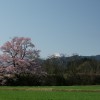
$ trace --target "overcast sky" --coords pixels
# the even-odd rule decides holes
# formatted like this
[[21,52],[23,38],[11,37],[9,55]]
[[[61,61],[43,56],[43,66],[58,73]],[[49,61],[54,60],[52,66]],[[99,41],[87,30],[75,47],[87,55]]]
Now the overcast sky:
[[31,37],[33,43],[35,44],[37,49],[41,50],[41,57],[46,57],[54,53],[63,53],[69,55],[74,54],[72,53],[77,53],[80,55],[95,55],[100,54],[100,0],[0,0],[0,46],[7,41],[8,41],[15,36]]

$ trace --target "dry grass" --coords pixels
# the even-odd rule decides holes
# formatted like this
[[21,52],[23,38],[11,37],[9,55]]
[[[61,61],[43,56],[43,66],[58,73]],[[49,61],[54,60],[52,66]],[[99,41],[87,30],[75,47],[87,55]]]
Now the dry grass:
[[22,90],[27,91],[57,91],[61,92],[59,91],[64,92],[100,92],[100,89],[93,89],[95,88],[91,89],[88,89],[88,86],[87,89],[83,89],[85,88],[81,89],[81,87],[79,90],[79,87],[78,86],[75,87],[78,87],[78,88],[74,88],[76,89],[69,87],[71,88],[67,88],[67,86],[64,87],[66,88],[62,87],[64,88],[57,87],[59,88],[55,87],[50,86],[52,87],[49,86],[47,87],[3,87],[5,88],[1,87],[0,90],[11,90],[18,91]]

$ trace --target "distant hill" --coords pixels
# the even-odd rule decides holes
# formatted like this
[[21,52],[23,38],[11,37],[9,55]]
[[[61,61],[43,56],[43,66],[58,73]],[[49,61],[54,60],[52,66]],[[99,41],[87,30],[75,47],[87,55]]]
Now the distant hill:
[[95,55],[97,56],[90,56],[90,58],[93,58],[97,60],[100,60],[100,55]]
[[77,56],[77,58],[80,58],[78,59],[83,58],[88,58],[98,60],[100,60],[100,55],[95,55],[91,56]]

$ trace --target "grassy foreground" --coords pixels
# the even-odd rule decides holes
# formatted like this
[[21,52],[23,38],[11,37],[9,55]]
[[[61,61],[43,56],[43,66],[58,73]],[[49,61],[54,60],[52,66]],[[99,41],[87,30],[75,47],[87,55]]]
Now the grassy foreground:
[[49,86],[47,87],[0,87],[0,100],[100,100],[100,86]]

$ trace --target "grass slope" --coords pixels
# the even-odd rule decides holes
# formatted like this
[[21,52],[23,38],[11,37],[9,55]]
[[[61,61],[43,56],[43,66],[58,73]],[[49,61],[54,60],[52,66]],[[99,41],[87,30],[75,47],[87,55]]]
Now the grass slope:
[[[0,100],[100,100],[100,92],[96,90],[100,90],[100,86],[60,86],[62,87],[58,86],[56,87],[0,87]],[[78,90],[87,90],[85,91],[76,91]],[[71,92],[67,91],[65,90],[71,90],[69,91]],[[74,91],[70,91],[72,90],[74,90]],[[89,91],[90,90],[92,91]]]

